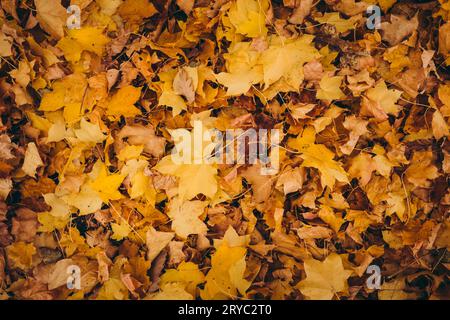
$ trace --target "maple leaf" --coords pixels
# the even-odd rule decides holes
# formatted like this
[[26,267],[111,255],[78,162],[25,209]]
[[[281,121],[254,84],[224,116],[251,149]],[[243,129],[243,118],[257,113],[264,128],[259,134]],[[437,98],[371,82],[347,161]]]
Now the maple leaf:
[[110,237],[115,240],[119,240],[119,241],[128,236],[131,231],[131,230],[128,224],[124,222],[119,223],[121,224],[113,223],[111,223],[111,227],[113,232],[113,235]]
[[147,258],[151,263],[158,255],[169,243],[176,234],[172,232],[162,232],[158,231],[151,227],[150,227],[146,234],[146,244],[148,249]]
[[344,220],[329,207],[325,205],[323,205],[319,211],[318,214],[319,218],[328,224],[332,228],[335,233],[337,233],[344,222]]
[[124,300],[127,295],[128,290],[121,280],[113,278],[109,278],[103,285],[100,289],[96,298],[98,300]]
[[104,163],[98,161],[94,166],[92,173],[90,174],[92,179],[89,185],[92,189],[98,193],[103,202],[107,203],[111,200],[119,200],[122,196],[118,189],[122,183],[124,176],[120,174],[109,174],[108,170]]
[[324,76],[321,80],[319,84],[320,88],[317,92],[316,96],[318,99],[329,100],[341,99],[345,96],[343,92],[342,92],[340,88],[343,77],[341,76],[330,77]]
[[257,83],[261,80],[257,80],[262,78],[262,70],[259,68],[255,68],[248,71],[242,71],[235,73],[227,73],[223,72],[217,75],[216,76],[218,82],[227,87],[227,95],[231,96],[236,95],[244,94],[251,88],[252,84]]
[[126,147],[121,150],[117,156],[118,160],[124,162],[131,159],[136,159],[142,154],[144,147],[143,145],[127,145]]
[[341,256],[332,252],[323,262],[313,259],[304,260],[304,267],[306,275],[306,279],[299,282],[297,286],[302,293],[309,298],[315,300],[331,300],[334,296],[338,296],[339,293],[347,289],[347,280],[353,271],[345,270],[343,266]]
[[432,151],[423,151],[421,152],[414,153],[410,166],[406,169],[405,174],[408,180],[416,186],[423,187],[429,187],[429,181],[438,177],[439,175],[437,168],[432,164],[433,156]]
[[216,179],[217,170],[213,165],[205,164],[175,164],[172,160],[171,156],[166,156],[153,168],[163,174],[175,176],[179,178],[178,195],[181,200],[190,200],[199,194],[203,194],[212,200],[218,190],[218,183]]
[[263,66],[265,88],[267,88],[281,78],[283,78],[293,91],[298,89],[303,80],[302,66],[306,63],[312,61],[320,56],[318,52],[311,44],[313,40],[313,37],[308,35],[304,35],[298,39],[292,40],[277,38],[272,39],[270,47],[262,53],[260,62]]
[[39,109],[43,111],[55,111],[60,109],[64,107],[68,107],[75,106],[81,111],[81,104],[83,99],[83,95],[87,87],[87,82],[85,77],[83,74],[75,73],[56,81],[55,81],[52,86],[53,91],[47,92],[43,95],[41,103]]
[[231,6],[228,12],[228,14],[231,24],[235,27],[237,32],[250,37],[254,37],[263,36],[267,33],[267,29],[265,25],[266,17],[265,11],[267,11],[269,7],[269,4],[267,0],[258,1],[254,0],[235,0]]
[[95,144],[100,143],[106,139],[106,135],[102,132],[98,124],[94,124],[89,122],[84,118],[82,118],[80,122],[80,129],[75,129],[74,132],[76,136],[80,141],[88,143],[92,143]]
[[226,231],[224,235],[223,239],[216,239],[214,240],[214,244],[216,248],[220,247],[223,243],[230,247],[244,247],[248,246],[250,242],[250,238],[248,235],[240,236],[232,226],[229,226]]
[[79,209],[79,215],[87,215],[95,212],[101,209],[102,203],[103,203],[102,199],[98,193],[88,184],[83,184],[80,189],[79,193],[71,193],[63,197],[64,201],[69,205],[78,209]]
[[226,62],[226,72],[222,72],[216,75],[217,81],[228,88],[227,95],[238,95],[246,93],[250,89],[253,84],[257,84],[263,80],[263,71],[262,66],[258,64],[259,54],[258,52],[251,50],[251,45],[247,42],[240,42],[231,46],[228,53],[224,55]]
[[350,177],[357,177],[360,181],[362,186],[365,186],[370,180],[374,171],[376,171],[383,176],[389,177],[393,164],[383,155],[377,155],[373,157],[366,153],[360,153],[352,159],[350,167],[348,171]]
[[[391,299],[444,299],[446,260],[433,252],[448,248],[450,224],[444,219],[449,202],[446,180],[450,170],[449,140],[450,86],[445,67],[450,65],[450,1],[442,0],[436,5],[390,0],[297,1],[239,0],[198,1],[106,0],[61,1],[53,0],[0,1],[0,114],[0,248],[0,295],[0,299],[186,299]],[[234,164],[208,160],[217,143],[205,130],[217,129],[228,134],[229,130],[256,130],[260,139],[279,131],[278,145],[266,146],[258,139],[257,154],[264,156],[266,150],[277,170],[263,171],[261,162],[250,164],[242,157]],[[400,275],[377,290],[362,285],[375,258],[388,273]],[[378,5],[385,15],[380,30],[365,30],[365,14],[371,5]],[[80,266],[81,290],[65,290],[68,266]],[[422,286],[423,268],[409,268],[407,278],[398,273],[418,256],[434,284]],[[80,7],[80,28],[66,25],[79,14],[65,10]],[[193,138],[200,121],[203,127],[203,143]],[[183,141],[194,145],[191,154],[179,145],[181,131]]]
[[316,144],[312,144],[304,150],[300,157],[304,160],[302,164],[303,167],[310,167],[315,168],[319,170],[321,174],[321,184],[325,187],[333,188],[336,180],[340,182],[349,183],[348,176],[346,172],[338,162],[333,159],[335,154],[323,145]]
[[126,124],[118,134],[116,138],[116,142],[127,138],[127,142],[132,145],[137,146],[143,145],[144,146],[143,150],[148,153],[155,157],[159,157],[164,154],[165,140],[163,137],[160,137],[155,134],[155,130],[150,126],[146,126],[146,127],[138,125],[131,126]]
[[168,269],[161,277],[161,285],[163,286],[167,283],[178,283],[183,285],[185,290],[191,294],[194,298],[196,296],[197,286],[205,281],[205,277],[203,273],[199,270],[198,265],[191,262],[183,262],[178,265],[177,269]]
[[168,216],[172,219],[172,228],[176,233],[179,236],[185,240],[190,234],[201,234],[206,235],[207,227],[199,217],[202,215],[204,210],[208,203],[204,201],[200,201],[196,200],[192,201],[183,201],[176,198],[171,200]]
[[28,270],[32,266],[33,260],[33,256],[37,253],[35,246],[31,243],[20,242],[16,242],[6,248],[7,257],[11,262],[11,266],[19,268],[23,270]]
[[174,91],[168,90],[169,91],[164,91],[161,95],[159,99],[159,105],[163,105],[167,106],[172,107],[174,116],[178,115],[182,110],[186,110],[187,108],[186,104],[182,97],[179,95]]
[[52,232],[56,229],[61,229],[65,227],[68,223],[70,219],[70,217],[69,216],[61,217],[56,217],[50,213],[48,212],[43,212],[38,214],[38,220],[40,224],[40,225],[38,229],[39,232]]
[[391,90],[387,89],[386,83],[383,81],[379,81],[374,88],[368,89],[365,96],[363,99],[363,105],[365,104],[367,109],[377,118],[381,120],[387,119],[387,114],[391,114],[396,115],[399,109],[396,103],[402,94],[402,91],[396,90],[395,89]]
[[95,27],[84,27],[79,29],[72,29],[68,30],[67,35],[59,41],[57,45],[64,53],[64,55],[68,61],[73,62],[77,62],[81,59],[81,55],[83,51],[87,51],[92,52],[100,56],[103,54],[105,45],[111,40],[103,34],[103,28]]
[[43,195],[45,201],[52,209],[48,212],[53,216],[59,218],[67,217],[70,213],[70,208],[66,201],[64,201],[64,199],[53,193],[49,193]]
[[149,177],[144,173],[148,165],[148,161],[141,159],[132,159],[127,162],[120,172],[130,181],[131,187],[127,185],[128,193],[131,199],[134,199],[142,197],[152,205],[154,205],[155,201],[155,189],[151,185],[151,181]]
[[203,299],[211,300],[216,299],[226,299],[236,297],[238,293],[245,296],[245,293],[250,285],[250,282],[243,278],[246,266],[245,258],[246,254],[246,248],[238,246],[236,247],[230,247],[225,243],[218,247],[216,252],[211,256],[211,268],[205,277],[206,283],[204,288],[200,294]]
[[140,110],[133,105],[139,100],[141,93],[141,88],[136,87],[129,85],[118,90],[108,103],[106,113],[108,116],[117,117],[123,116],[128,117],[132,117],[140,114]]
[[161,291],[155,294],[147,296],[146,299],[149,300],[194,300],[193,296],[189,293],[184,290],[183,284],[177,283],[169,283],[161,285]]
[[363,120],[358,118],[354,116],[349,116],[351,117],[347,117],[343,125],[346,129],[350,131],[349,138],[346,144],[340,147],[341,151],[345,154],[351,154],[358,141],[359,137],[367,133],[367,127],[368,121]]
[[29,83],[34,76],[34,72],[32,69],[34,65],[34,61],[30,63],[26,60],[21,60],[19,63],[19,67],[9,73],[14,79],[22,88],[26,88]]

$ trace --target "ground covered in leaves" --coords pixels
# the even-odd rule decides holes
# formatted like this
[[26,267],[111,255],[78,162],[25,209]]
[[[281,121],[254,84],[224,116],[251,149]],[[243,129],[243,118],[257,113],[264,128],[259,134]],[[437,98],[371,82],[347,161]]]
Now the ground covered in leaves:
[[[450,1],[340,0],[62,0],[0,0],[0,299],[449,299],[449,193],[450,154],[449,132],[450,104]],[[280,169],[276,175],[260,175],[260,164],[174,164],[170,157],[174,142],[170,132],[177,128],[191,128],[196,119],[209,129],[278,129],[282,132],[279,150]],[[374,3],[381,7],[381,23],[377,29],[368,29],[366,8]],[[383,278],[380,288],[367,285],[367,267],[379,265]],[[80,29],[67,28],[69,4],[80,8]],[[68,289],[66,280],[73,265],[80,269],[80,288]]]

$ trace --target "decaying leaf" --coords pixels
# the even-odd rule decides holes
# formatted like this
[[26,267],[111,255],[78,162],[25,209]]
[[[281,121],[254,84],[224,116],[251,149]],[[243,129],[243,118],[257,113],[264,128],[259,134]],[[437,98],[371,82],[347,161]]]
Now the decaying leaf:
[[[450,193],[448,186],[450,170],[450,1],[368,0],[170,0],[32,0],[22,1],[0,0],[0,299],[99,300],[180,300],[221,299],[246,300],[299,300],[448,299]],[[70,270],[80,270],[80,290],[67,288]],[[372,271],[381,270],[381,286],[370,286]]]
[[306,275],[306,279],[299,282],[298,286],[301,292],[310,299],[325,300],[329,300],[334,296],[347,289],[347,279],[353,271],[345,270],[343,266],[341,257],[339,255],[332,253],[322,262],[312,259],[305,261],[304,266]]

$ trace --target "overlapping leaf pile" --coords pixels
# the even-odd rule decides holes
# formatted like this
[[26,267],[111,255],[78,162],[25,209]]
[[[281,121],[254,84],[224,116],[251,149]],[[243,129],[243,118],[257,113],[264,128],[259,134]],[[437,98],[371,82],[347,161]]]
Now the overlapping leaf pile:
[[[178,0],[174,1],[152,0],[0,0],[0,24],[0,297],[4,299],[355,299],[449,299],[449,193],[450,154],[449,132],[450,104],[450,1],[338,0]],[[169,156],[174,144],[171,129],[192,127],[194,120],[202,121],[204,127],[221,129],[276,128],[282,131],[279,174],[262,176],[259,165],[174,164]],[[382,10],[380,29],[367,29],[366,9],[376,3]],[[380,265],[384,281],[379,289],[366,285],[368,266]],[[67,28],[67,6],[78,5],[81,13],[80,28]],[[79,266],[82,286],[79,290],[67,288],[68,269]]]

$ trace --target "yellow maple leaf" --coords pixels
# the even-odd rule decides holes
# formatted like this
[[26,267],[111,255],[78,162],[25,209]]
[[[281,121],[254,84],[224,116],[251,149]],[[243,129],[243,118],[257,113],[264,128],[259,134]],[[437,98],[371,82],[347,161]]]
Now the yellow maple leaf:
[[265,89],[280,79],[284,79],[289,86],[290,90],[297,91],[303,80],[303,65],[308,62],[320,57],[319,53],[311,44],[313,40],[313,36],[309,35],[304,35],[294,40],[290,40],[272,36],[269,48],[261,54],[260,62],[263,66]]
[[385,177],[389,177],[392,167],[395,165],[389,161],[384,155],[376,155],[374,158],[367,153],[362,152],[356,156],[351,160],[351,165],[348,172],[351,178],[355,177],[359,179],[362,186],[365,186],[370,180],[374,171],[376,171],[380,174]]
[[245,247],[249,245],[250,241],[250,236],[248,235],[239,236],[239,235],[234,228],[230,225],[226,231],[224,235],[223,239],[215,239],[214,241],[214,245],[217,249],[219,247],[224,243],[230,247]]
[[121,116],[128,117],[132,117],[137,115],[141,113],[139,109],[133,105],[139,100],[141,92],[141,88],[129,85],[119,89],[114,95],[109,102],[107,106],[106,114],[115,118]]
[[56,217],[48,212],[43,212],[38,214],[38,220],[40,224],[39,228],[38,229],[39,232],[52,232],[55,230],[64,229],[67,224],[70,220],[70,216],[62,217]]
[[115,223],[111,223],[111,227],[113,232],[113,234],[111,237],[112,239],[117,240],[119,241],[128,236],[131,231],[131,230],[130,226],[126,223],[122,221],[120,224]]
[[10,263],[12,267],[16,267],[24,270],[28,270],[32,266],[33,260],[33,255],[37,253],[35,246],[31,243],[20,242],[16,242],[6,248],[6,254]]
[[[86,253],[89,248],[84,237],[82,236],[77,228],[69,227],[62,235],[60,239],[59,243],[65,252],[66,256],[70,257],[77,251],[81,253]],[[98,246],[97,249],[101,249]]]
[[146,245],[148,249],[147,257],[150,262],[151,263],[158,255],[169,243],[176,234],[172,232],[163,232],[155,230],[152,226],[147,230],[146,237]]
[[197,286],[205,281],[205,277],[203,273],[199,270],[198,265],[191,262],[181,262],[176,269],[168,269],[161,277],[161,287],[168,283],[178,283],[183,284],[183,288],[188,292],[194,297],[196,296]]
[[155,294],[151,294],[144,299],[146,300],[194,300],[194,298],[191,294],[186,291],[183,284],[181,283],[167,283],[163,285],[161,285],[161,290]]
[[63,112],[58,111],[52,114],[55,116],[53,119],[51,119],[53,123],[51,125],[48,130],[48,134],[47,138],[46,143],[54,142],[58,142],[66,138],[67,134],[66,126],[65,121],[63,116]]
[[333,209],[325,205],[322,205],[321,208],[318,213],[319,218],[328,224],[333,230],[333,231],[337,233],[344,222],[344,218],[343,220],[340,215],[334,212]]
[[237,95],[244,94],[249,90],[251,86],[260,82],[263,80],[263,71],[262,66],[258,61],[260,54],[256,51],[251,49],[251,46],[249,42],[238,42],[230,46],[228,53],[224,54],[224,57],[226,61],[226,72],[222,72],[216,75],[218,82],[227,87],[227,95]]
[[9,73],[14,79],[22,88],[26,88],[32,79],[34,79],[35,73],[33,69],[35,62],[36,61],[29,62],[25,59],[24,59],[20,61],[19,62],[19,66],[18,68],[11,71]]
[[239,293],[245,297],[246,292],[251,283],[244,278],[244,274],[246,266],[245,258],[247,249],[243,247],[230,247],[224,242],[211,257],[211,268],[205,278],[206,282],[204,289],[201,292],[201,298],[205,300],[227,299],[236,298]]
[[79,209],[79,215],[87,215],[95,212],[100,210],[103,202],[101,197],[93,190],[89,184],[84,184],[78,193],[71,193],[68,195],[63,197],[67,204],[78,209]]
[[187,106],[183,98],[172,90],[165,90],[165,92],[164,90],[159,98],[158,103],[158,104],[162,106],[166,105],[164,106],[172,107],[173,113],[174,116],[178,115],[182,111],[187,109]]
[[79,29],[72,29],[68,30],[67,35],[59,41],[57,45],[64,53],[66,59],[71,62],[77,62],[81,59],[81,55],[83,51],[87,51],[92,52],[98,55],[98,56],[102,56],[106,44],[108,44],[110,40],[108,37],[103,34],[104,29],[99,27],[84,27]]
[[88,122],[85,118],[82,118],[80,122],[80,129],[75,129],[74,132],[76,136],[80,141],[88,143],[92,143],[95,144],[100,143],[105,140],[107,136],[104,134],[97,123],[92,123]]
[[251,88],[252,84],[258,83],[262,77],[262,72],[261,68],[253,68],[247,71],[243,70],[236,73],[232,73],[222,72],[216,75],[217,81],[221,84],[227,87],[227,96],[239,95],[244,94]]
[[99,161],[95,164],[91,174],[93,177],[89,185],[95,191],[96,191],[104,203],[107,203],[111,200],[119,200],[122,196],[118,189],[122,183],[125,177],[120,174],[110,174],[105,164]]
[[333,71],[337,68],[331,63],[335,60],[339,53],[335,51],[330,50],[329,46],[328,45],[323,47],[318,51],[321,55],[321,63],[325,71]]
[[131,199],[135,199],[144,196],[147,201],[152,205],[154,205],[155,199],[155,190],[150,183],[150,179],[144,172],[148,165],[148,161],[141,159],[129,159],[121,171],[122,175],[129,178],[132,187],[128,187],[128,192]]
[[397,90],[393,89],[392,90],[388,89],[384,81],[379,81],[374,88],[372,88],[366,91],[365,97],[363,97],[363,105],[366,104],[372,114],[376,117],[382,119],[386,119],[388,114],[397,115],[399,108],[396,103],[402,94],[402,91]]
[[316,97],[319,99],[326,100],[331,100],[340,99],[346,96],[344,94],[340,88],[343,78],[342,76],[336,76],[332,77],[324,76],[321,80],[319,84],[320,87],[317,93]]
[[306,279],[299,282],[297,286],[302,293],[310,299],[317,300],[330,300],[339,293],[347,290],[347,280],[353,271],[345,270],[343,266],[341,256],[332,252],[323,262],[313,259],[304,260],[304,267],[306,274]]
[[128,297],[128,290],[121,280],[114,278],[109,278],[103,285],[100,289],[96,298],[98,300],[126,300]]
[[332,189],[336,180],[342,182],[349,183],[348,177],[346,172],[338,162],[332,159],[336,155],[325,146],[320,144],[315,144],[315,131],[313,127],[309,126],[305,128],[302,134],[295,139],[291,139],[288,143],[289,146],[296,149],[301,152],[300,157],[304,159],[302,166],[305,167],[310,167],[318,169],[321,175],[321,183],[323,187],[328,187]]
[[154,168],[162,174],[171,175],[175,176],[179,178],[179,182],[178,195],[181,200],[190,200],[199,194],[203,194],[212,200],[218,190],[218,183],[216,179],[217,173],[217,169],[214,165],[206,164],[175,164],[172,160],[171,154],[163,158]]
[[52,209],[48,212],[53,216],[59,218],[63,218],[69,216],[71,212],[69,206],[65,200],[54,193],[48,193],[43,195],[45,201],[47,205],[49,205]]
[[60,80],[55,81],[52,86],[52,91],[47,92],[43,95],[39,110],[44,111],[55,111],[68,106],[77,106],[81,113],[81,105],[83,98],[84,93],[87,87],[87,81],[84,75],[79,73],[74,73]]
[[409,50],[408,46],[401,44],[394,47],[390,48],[384,53],[383,58],[391,63],[390,67],[393,74],[397,74],[399,72],[405,67],[410,66],[411,62],[408,56],[408,50]]
[[437,168],[433,163],[433,152],[429,150],[427,151],[418,151],[414,153],[409,166],[405,172],[406,179],[417,187],[424,187],[426,188],[430,186],[430,180],[437,178],[440,174]]
[[310,167],[318,169],[321,174],[321,183],[323,187],[328,187],[332,189],[337,179],[340,182],[349,183],[348,177],[346,171],[342,167],[339,162],[333,160],[335,154],[326,147],[326,146],[318,144],[313,144],[308,146],[300,156],[304,160],[302,164],[303,167]]
[[127,160],[133,159],[137,159],[140,156],[144,149],[144,145],[127,145],[126,147],[121,150],[117,156],[118,160],[123,162]]
[[229,20],[236,29],[236,32],[249,37],[254,37],[265,36],[268,30],[265,25],[266,17],[266,12],[269,7],[269,2],[266,0],[235,0],[232,4],[228,12]]
[[52,125],[52,122],[51,122],[47,119],[36,114],[32,112],[26,112],[27,116],[31,122],[32,126],[37,129],[44,132],[48,132]]
[[170,201],[170,207],[168,215],[172,220],[172,228],[176,233],[179,236],[183,239],[187,239],[190,234],[200,234],[205,235],[208,229],[206,224],[198,217],[202,215],[205,208],[208,204],[206,201],[200,201],[196,200],[192,201],[183,201],[178,198],[175,198]]

